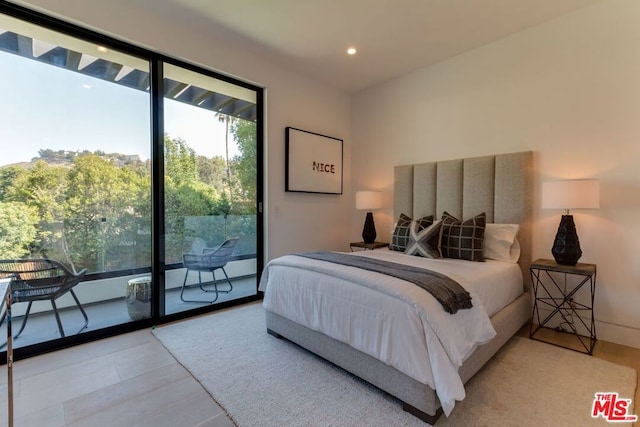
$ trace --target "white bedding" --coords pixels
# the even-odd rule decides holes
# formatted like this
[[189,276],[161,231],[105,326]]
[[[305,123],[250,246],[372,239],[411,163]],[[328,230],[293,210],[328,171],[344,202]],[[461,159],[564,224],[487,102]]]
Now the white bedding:
[[409,376],[435,389],[444,411],[448,416],[457,401],[466,397],[463,384],[457,372],[459,367],[477,347],[496,336],[489,317],[518,297],[523,291],[521,270],[517,264],[497,261],[475,262],[446,259],[427,259],[387,250],[353,252],[354,256],[372,257],[429,269],[445,274],[458,282],[471,294],[474,307],[451,315],[426,291],[411,283],[389,276],[355,268],[292,255],[283,256],[268,263],[264,270],[259,289],[265,292],[264,306],[268,310],[345,343],[390,365]]

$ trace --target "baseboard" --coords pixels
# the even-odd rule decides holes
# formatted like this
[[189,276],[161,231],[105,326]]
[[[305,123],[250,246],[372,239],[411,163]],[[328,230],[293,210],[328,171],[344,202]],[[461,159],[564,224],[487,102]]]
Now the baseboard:
[[640,329],[596,320],[596,328],[597,338],[603,340],[623,345],[640,349]]
[[[640,349],[640,328],[636,328],[595,319],[596,331],[596,335],[599,340],[603,340],[614,343],[636,348]],[[546,326],[553,328],[559,325],[561,319],[556,315]],[[541,319],[544,319],[552,310],[540,309]],[[590,318],[588,319],[583,317],[584,323],[589,324]],[[579,333],[586,335],[585,331],[581,329]]]

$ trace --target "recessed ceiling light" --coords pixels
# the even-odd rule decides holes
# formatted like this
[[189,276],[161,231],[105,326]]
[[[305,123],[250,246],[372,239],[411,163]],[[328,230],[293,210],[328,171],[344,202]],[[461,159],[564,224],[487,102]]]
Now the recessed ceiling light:
[[357,53],[357,49],[355,47],[351,47],[347,49],[347,54],[351,55],[355,55]]
[[109,52],[108,48],[107,48],[103,46],[97,46],[97,50],[102,53],[107,53]]
[[86,89],[91,89],[91,85],[87,84],[83,84],[82,87]]

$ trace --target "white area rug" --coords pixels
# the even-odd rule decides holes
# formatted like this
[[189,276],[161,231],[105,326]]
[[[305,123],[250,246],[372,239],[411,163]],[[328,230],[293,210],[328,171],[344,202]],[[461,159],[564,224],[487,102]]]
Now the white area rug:
[[[182,365],[186,367],[239,426],[425,426],[423,422],[404,412],[399,402],[384,393],[287,341],[266,334],[263,307],[258,303],[241,307],[155,329],[154,334]],[[449,418],[442,416],[436,426],[540,426],[544,425],[573,426],[608,425],[602,418],[595,420],[590,417],[594,392],[616,391],[624,398],[633,399],[637,376],[635,370],[543,343],[515,337],[467,384],[467,398],[458,404]]]

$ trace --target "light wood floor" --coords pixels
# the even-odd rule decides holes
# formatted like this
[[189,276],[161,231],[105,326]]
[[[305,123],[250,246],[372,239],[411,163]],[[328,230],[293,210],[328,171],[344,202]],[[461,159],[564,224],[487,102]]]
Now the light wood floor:
[[[15,427],[98,426],[147,426],[162,427],[188,426],[227,427],[234,425],[198,382],[172,357],[147,329],[19,361],[14,364],[14,423]],[[0,425],[6,425],[7,415],[7,367],[3,366],[0,372],[1,377],[0,400]]]
[[[16,362],[14,366],[14,423],[15,427],[96,426],[209,426],[234,426],[230,420],[194,378],[179,364],[172,357],[147,329]],[[593,356],[640,370],[640,350],[598,340]],[[0,370],[0,426],[7,420],[7,369],[4,365]],[[634,400],[635,408],[639,408],[640,397],[637,390]],[[569,338],[552,332],[553,338],[561,341]],[[528,336],[528,326],[519,331],[520,336]],[[251,397],[247,396],[248,405]]]
[[[619,365],[631,367],[636,370],[636,373],[640,372],[640,349],[617,344],[601,340],[596,341],[593,353],[593,357],[609,361]],[[555,331],[547,328],[543,328],[538,331],[535,336],[540,339],[563,346],[576,349],[582,349],[574,336],[570,334]],[[640,387],[636,387],[635,396],[621,396],[625,398],[632,398],[634,405],[634,414],[640,415]],[[525,325],[518,333],[519,336],[525,337],[529,337],[530,325]],[[636,425],[640,425],[640,423],[635,423]]]

